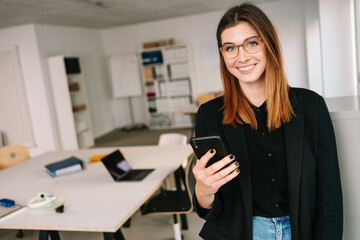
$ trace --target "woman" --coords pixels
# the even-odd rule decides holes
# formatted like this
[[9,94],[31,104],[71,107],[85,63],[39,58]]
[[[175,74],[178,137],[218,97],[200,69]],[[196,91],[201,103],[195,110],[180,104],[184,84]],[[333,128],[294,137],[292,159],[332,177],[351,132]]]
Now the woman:
[[224,91],[224,95],[200,106],[196,119],[196,137],[215,135],[220,136],[227,150],[230,155],[206,168],[206,164],[216,152],[212,149],[199,159],[193,169],[196,180],[194,196],[194,206],[198,215],[206,220],[200,234],[202,238],[211,240],[234,239],[238,240],[299,239],[329,240],[342,238],[342,193],[334,132],[328,110],[322,97],[309,90],[289,87],[285,77],[279,39],[273,26],[263,11],[251,4],[243,4],[228,10],[220,21],[217,31],[217,38],[220,55],[220,65]]

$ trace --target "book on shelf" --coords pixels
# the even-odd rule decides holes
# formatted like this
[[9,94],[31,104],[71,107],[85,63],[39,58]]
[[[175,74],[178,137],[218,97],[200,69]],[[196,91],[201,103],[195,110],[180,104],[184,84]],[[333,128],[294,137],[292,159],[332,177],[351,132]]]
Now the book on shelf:
[[160,79],[158,78],[163,78],[164,76],[164,69],[162,65],[156,65],[152,68],[154,69],[155,78]]
[[79,91],[80,90],[79,83],[73,83],[69,84],[69,91],[71,92],[75,91]]
[[146,85],[146,95],[148,98],[152,98],[156,97],[156,94],[154,86],[154,82],[147,82]]
[[150,113],[154,113],[157,112],[156,105],[156,100],[154,99],[148,99],[148,105],[149,111]]
[[74,106],[72,108],[73,112],[80,112],[86,110],[86,105],[84,104],[80,104],[82,105]]
[[45,167],[50,176],[55,177],[64,175],[80,171],[84,169],[84,163],[82,160],[73,156],[50,164],[45,165]]

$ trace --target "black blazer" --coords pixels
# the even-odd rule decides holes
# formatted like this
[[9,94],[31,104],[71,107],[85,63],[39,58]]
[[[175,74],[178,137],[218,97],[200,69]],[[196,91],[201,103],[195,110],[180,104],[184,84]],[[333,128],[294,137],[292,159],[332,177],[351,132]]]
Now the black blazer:
[[[334,132],[329,113],[323,98],[310,90],[295,88],[290,88],[289,96],[295,115],[292,120],[284,125],[284,138],[286,155],[289,193],[289,205],[292,240],[337,240],[342,239],[343,218],[342,194],[335,138]],[[212,209],[208,214],[202,215],[197,205],[196,196],[194,196],[194,206],[199,216],[203,217],[206,221],[199,235],[206,240],[252,240],[252,202],[250,165],[243,124],[237,124],[235,128],[229,125],[222,124],[223,114],[222,108],[223,104],[223,97],[219,97],[200,106],[196,118],[196,136],[202,136],[217,135],[221,137],[228,152],[236,155],[236,160],[240,162],[240,173],[237,177],[220,188],[216,194]]]

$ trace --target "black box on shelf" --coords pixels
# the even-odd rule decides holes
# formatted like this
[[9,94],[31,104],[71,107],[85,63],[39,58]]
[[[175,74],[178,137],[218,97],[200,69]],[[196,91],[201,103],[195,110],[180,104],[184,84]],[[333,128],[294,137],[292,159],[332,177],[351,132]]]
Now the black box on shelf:
[[79,59],[75,57],[68,57],[64,58],[66,73],[69,74],[74,74],[81,73],[80,65],[79,63]]

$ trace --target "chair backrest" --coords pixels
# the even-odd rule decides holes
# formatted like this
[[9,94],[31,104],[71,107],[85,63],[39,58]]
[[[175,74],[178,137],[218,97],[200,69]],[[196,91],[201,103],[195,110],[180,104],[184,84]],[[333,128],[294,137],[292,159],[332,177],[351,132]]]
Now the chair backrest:
[[28,150],[26,146],[20,145],[9,145],[1,148],[0,149],[0,170],[7,168],[30,158],[30,155]]
[[[183,173],[182,179],[185,187],[185,189],[184,189],[188,197],[189,204],[184,204],[183,207],[182,211],[176,213],[182,214],[180,213],[184,214],[189,213],[193,211],[192,196],[193,193],[195,189],[195,180],[194,176],[192,172],[192,168],[193,168],[197,159],[194,153],[193,153],[188,157],[187,162],[187,164]],[[185,168],[180,168],[183,169]]]
[[187,144],[187,136],[183,134],[175,133],[165,133],[160,135],[158,144],[159,146],[174,145],[183,145]]
[[[179,145],[186,145],[187,143],[187,136],[183,134],[175,133],[165,133],[160,135],[158,145],[160,146]],[[186,168],[187,164],[188,161],[184,161],[183,166],[183,168]]]
[[195,190],[195,188],[196,180],[193,174],[192,170],[195,164],[196,164],[197,158],[193,152],[192,154],[188,159],[188,165],[185,171],[186,175],[185,174],[186,179],[186,183],[188,191],[190,192],[190,195],[191,197]]

